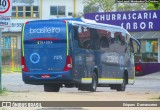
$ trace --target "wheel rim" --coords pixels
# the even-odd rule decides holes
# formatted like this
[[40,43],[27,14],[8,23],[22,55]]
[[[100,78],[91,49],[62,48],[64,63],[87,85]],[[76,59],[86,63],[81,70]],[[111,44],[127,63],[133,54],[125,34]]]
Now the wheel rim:
[[122,85],[122,89],[124,90],[126,85],[126,82],[125,77],[124,77]]
[[97,86],[97,83],[95,75],[93,78],[93,89],[95,90]]

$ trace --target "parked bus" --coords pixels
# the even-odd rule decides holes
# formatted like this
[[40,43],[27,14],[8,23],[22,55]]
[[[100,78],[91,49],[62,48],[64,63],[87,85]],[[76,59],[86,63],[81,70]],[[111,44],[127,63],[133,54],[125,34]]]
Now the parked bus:
[[129,84],[134,84],[135,79],[134,56],[134,52],[133,43],[137,39],[132,38],[128,32],[124,28],[117,26],[106,24],[96,23],[95,21],[84,19],[77,18],[73,19],[60,19],[46,20],[30,21],[25,23],[22,29],[22,73],[23,81],[27,84],[44,85],[44,91],[49,92],[58,92],[61,87],[76,87],[80,90],[90,91],[95,92],[97,87],[109,87],[118,91],[125,91],[126,85]]

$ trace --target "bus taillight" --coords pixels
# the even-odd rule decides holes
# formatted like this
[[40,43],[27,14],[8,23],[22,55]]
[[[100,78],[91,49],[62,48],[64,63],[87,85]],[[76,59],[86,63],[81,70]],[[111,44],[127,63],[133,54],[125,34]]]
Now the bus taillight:
[[63,70],[66,71],[70,70],[72,67],[72,57],[71,56],[67,56],[66,63],[66,64]]
[[28,69],[26,65],[25,58],[23,57],[21,57],[22,70],[22,71],[27,72],[28,72]]
[[136,71],[142,72],[142,67],[139,65],[138,64],[135,68]]

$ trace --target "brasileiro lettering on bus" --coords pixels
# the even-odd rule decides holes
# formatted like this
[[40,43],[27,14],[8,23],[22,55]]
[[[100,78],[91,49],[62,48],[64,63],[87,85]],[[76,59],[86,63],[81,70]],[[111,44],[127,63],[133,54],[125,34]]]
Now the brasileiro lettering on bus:
[[30,34],[37,34],[50,33],[59,33],[61,31],[60,28],[50,27],[44,27],[40,28],[30,28],[29,30]]
[[131,22],[124,23],[123,21],[121,24],[121,26],[128,30],[133,29],[142,29],[142,30],[147,28],[149,29],[153,29],[154,26],[152,25],[154,25],[152,21],[148,22],[143,22],[143,21],[139,23],[138,23],[134,20],[140,20],[151,19],[151,20],[158,19],[157,14],[156,12],[148,12],[142,13],[138,12],[140,13],[125,13],[121,14],[119,13],[113,14],[115,13],[99,14],[95,15],[95,19],[97,22],[101,21],[105,21],[110,22],[110,20],[113,21],[118,21],[118,20],[120,21],[133,20],[136,22],[129,23]]

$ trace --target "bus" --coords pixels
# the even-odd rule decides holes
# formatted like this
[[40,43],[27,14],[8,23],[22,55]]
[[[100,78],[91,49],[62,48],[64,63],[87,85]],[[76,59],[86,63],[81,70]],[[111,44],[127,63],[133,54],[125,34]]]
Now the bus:
[[119,91],[125,91],[126,85],[128,84],[132,85],[135,81],[134,51],[133,42],[135,42],[139,45],[138,41],[130,36],[130,34],[124,28],[117,26],[106,24],[97,23],[96,21],[79,18],[75,18],[69,19],[60,19],[42,20],[32,21],[26,22],[22,28],[22,59],[21,57],[22,65],[22,75],[23,81],[27,84],[44,85],[44,91],[49,92],[59,92],[61,87],[77,87],[78,90],[95,92],[98,87],[109,87],[112,89]]

